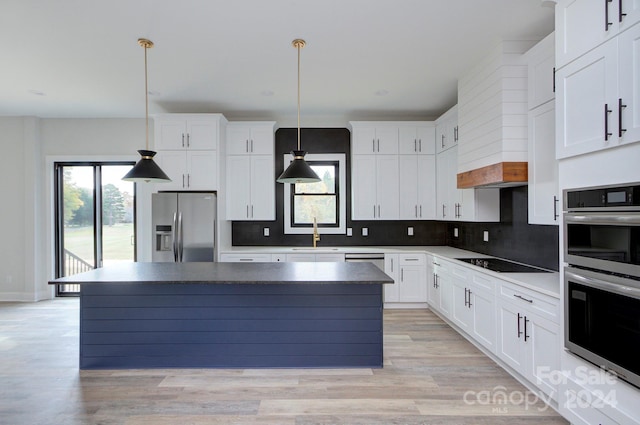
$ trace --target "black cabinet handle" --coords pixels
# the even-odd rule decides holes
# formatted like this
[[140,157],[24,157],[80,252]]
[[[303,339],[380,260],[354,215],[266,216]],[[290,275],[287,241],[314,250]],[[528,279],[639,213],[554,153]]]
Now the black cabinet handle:
[[472,305],[471,300],[471,295],[472,293],[470,289],[468,289],[468,308],[471,308]]
[[608,31],[610,25],[611,27],[612,23],[613,22],[609,22],[609,3],[612,3],[613,0],[605,0],[605,31]]
[[522,300],[532,304],[533,302],[533,300],[528,299],[523,297],[523,296],[516,294],[514,294],[514,298],[515,297]]
[[618,104],[618,134],[619,132],[618,137],[620,138],[624,135],[622,134],[628,130],[624,128],[623,127],[623,123],[622,110],[628,106],[624,104],[623,105],[621,97],[620,99],[619,97]]
[[605,135],[604,140],[608,142],[610,135],[611,137],[612,133],[609,133],[608,122],[608,117],[612,110],[608,109],[608,104],[604,104],[604,121],[605,127],[604,125],[605,130],[604,131]]
[[619,0],[619,22],[622,22],[624,17],[628,15],[625,13],[623,13],[623,0]]
[[559,202],[559,201],[558,197],[554,195],[553,199],[554,221],[557,221],[558,217],[559,219],[559,215],[557,212],[557,206]]
[[531,336],[527,334],[527,325],[529,321],[525,315],[524,318],[524,341],[526,342],[530,337]]
[[557,68],[553,67],[552,80],[552,90],[554,94],[556,91],[556,69]]
[[521,314],[519,312],[517,315],[517,334],[518,340],[522,334],[521,330],[520,321],[523,316],[519,315]]

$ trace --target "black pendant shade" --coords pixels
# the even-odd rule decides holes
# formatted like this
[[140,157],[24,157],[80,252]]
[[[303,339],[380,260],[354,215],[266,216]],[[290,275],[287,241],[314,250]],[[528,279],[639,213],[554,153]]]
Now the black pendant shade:
[[304,159],[306,152],[299,150],[290,151],[294,158],[290,164],[276,180],[279,183],[288,183],[292,184],[301,183],[309,183],[318,182],[321,180]]
[[138,150],[138,152],[141,156],[141,158],[135,165],[122,179],[123,181],[138,182],[151,182],[155,183],[170,182],[171,180],[160,168],[153,160],[153,156],[155,156],[157,152],[146,150]]

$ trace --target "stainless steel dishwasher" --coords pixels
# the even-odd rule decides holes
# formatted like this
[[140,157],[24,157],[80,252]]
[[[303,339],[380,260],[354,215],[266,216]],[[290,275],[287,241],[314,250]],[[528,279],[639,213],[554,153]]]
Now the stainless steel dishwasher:
[[345,262],[370,262],[377,266],[380,270],[384,271],[384,254],[380,253],[345,253]]

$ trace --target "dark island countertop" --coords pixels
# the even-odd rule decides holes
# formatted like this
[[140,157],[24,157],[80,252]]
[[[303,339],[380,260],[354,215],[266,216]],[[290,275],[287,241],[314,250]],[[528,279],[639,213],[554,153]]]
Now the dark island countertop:
[[52,284],[135,283],[231,284],[292,284],[387,284],[394,283],[392,278],[371,263],[351,263],[329,262],[307,263],[298,262],[288,263],[281,262],[267,263],[151,263],[137,262],[109,266],[67,277],[59,278],[48,282]]

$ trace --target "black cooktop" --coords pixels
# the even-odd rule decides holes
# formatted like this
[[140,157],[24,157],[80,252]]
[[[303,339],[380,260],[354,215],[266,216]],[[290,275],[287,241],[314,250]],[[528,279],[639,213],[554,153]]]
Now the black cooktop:
[[548,273],[549,271],[535,267],[521,264],[506,260],[495,258],[456,258],[458,260],[472,264],[479,267],[485,268],[492,271],[503,273]]

